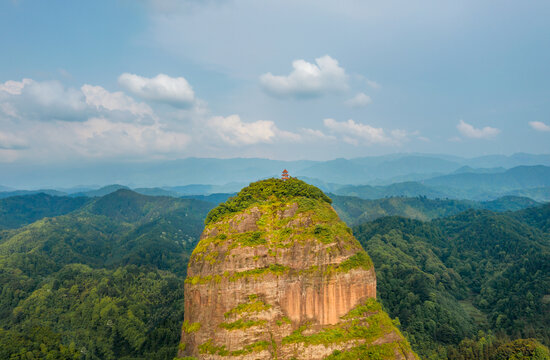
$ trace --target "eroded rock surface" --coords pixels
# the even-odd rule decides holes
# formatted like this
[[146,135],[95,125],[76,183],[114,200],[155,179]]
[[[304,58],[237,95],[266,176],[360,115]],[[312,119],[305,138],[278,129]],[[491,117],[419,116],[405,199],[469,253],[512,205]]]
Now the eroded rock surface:
[[[349,229],[338,217],[324,194],[318,195],[319,190],[296,179],[285,181],[271,179],[252,184],[211,217],[206,226],[200,241],[190,259],[185,290],[185,320],[183,325],[179,356],[203,359],[340,359],[344,353],[357,355],[361,360],[370,353],[393,359],[416,359],[407,343],[376,301],[376,277],[372,263]],[[255,191],[261,191],[255,201]],[[240,201],[239,195],[247,201]]]

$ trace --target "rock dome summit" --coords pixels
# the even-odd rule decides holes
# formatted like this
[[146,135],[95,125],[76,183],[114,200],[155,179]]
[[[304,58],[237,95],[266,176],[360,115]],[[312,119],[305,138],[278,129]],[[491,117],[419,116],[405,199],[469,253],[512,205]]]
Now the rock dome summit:
[[370,258],[331,206],[331,200],[319,189],[295,178],[283,179],[269,179],[256,182],[243,189],[235,196],[211,211],[207,217],[201,239],[190,258],[185,286],[185,314],[178,357],[187,359],[417,359],[409,345],[376,300],[376,275]]

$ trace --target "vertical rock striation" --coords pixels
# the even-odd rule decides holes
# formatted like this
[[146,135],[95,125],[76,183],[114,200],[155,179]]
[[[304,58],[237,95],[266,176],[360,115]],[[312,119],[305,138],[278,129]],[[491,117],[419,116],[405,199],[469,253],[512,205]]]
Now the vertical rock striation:
[[345,224],[340,220],[330,204],[330,199],[318,189],[296,179],[282,180],[270,179],[251,184],[232,199],[211,211],[206,220],[206,226],[199,242],[190,259],[185,288],[185,315],[179,353],[179,358],[214,359],[412,359],[416,358],[408,344],[376,301],[376,278],[372,262]]

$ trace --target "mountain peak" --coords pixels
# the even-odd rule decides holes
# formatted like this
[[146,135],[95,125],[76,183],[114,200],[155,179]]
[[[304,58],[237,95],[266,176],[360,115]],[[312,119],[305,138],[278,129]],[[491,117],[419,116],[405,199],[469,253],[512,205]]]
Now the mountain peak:
[[263,203],[269,201],[289,201],[296,198],[305,198],[323,201],[329,204],[333,201],[318,188],[303,181],[295,178],[290,178],[286,180],[272,178],[255,182],[244,188],[236,195],[212,210],[208,215],[204,223],[208,224],[217,221],[227,215],[241,211],[249,207],[254,204]]
[[331,200],[317,188],[297,179],[282,180],[269,179],[250,184],[236,196],[210,213],[200,241],[191,255],[185,283],[185,313],[179,356],[188,359],[271,359],[290,360],[343,359],[344,349],[355,358],[365,358],[374,351],[385,359],[416,359],[408,344],[376,300],[376,277],[372,261],[348,228],[340,219],[330,204]]

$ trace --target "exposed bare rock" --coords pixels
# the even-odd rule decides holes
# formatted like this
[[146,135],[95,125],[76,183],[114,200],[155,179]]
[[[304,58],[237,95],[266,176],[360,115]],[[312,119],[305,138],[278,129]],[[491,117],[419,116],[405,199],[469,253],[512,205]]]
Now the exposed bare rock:
[[374,351],[389,359],[416,359],[408,344],[376,301],[376,277],[372,263],[349,229],[338,217],[330,205],[328,198],[317,189],[295,179],[285,181],[270,179],[253,184],[241,192],[233,203],[215,210],[206,226],[200,241],[190,259],[185,290],[185,320],[183,325],[179,356],[203,359],[339,359],[344,350],[361,360]]

